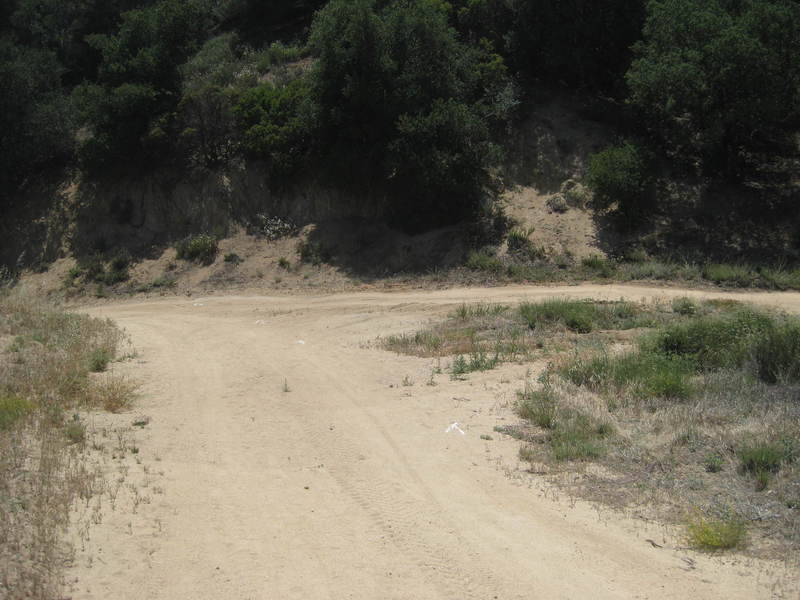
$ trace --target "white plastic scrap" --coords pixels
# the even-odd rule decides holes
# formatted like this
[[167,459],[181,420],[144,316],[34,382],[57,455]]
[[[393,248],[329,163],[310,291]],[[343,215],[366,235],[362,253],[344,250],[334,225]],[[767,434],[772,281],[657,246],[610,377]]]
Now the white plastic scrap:
[[301,345],[305,345],[306,342],[302,340],[298,340],[296,343]]
[[455,431],[459,432],[463,435],[465,435],[465,433],[460,427],[458,422],[453,422],[452,424],[448,426],[444,432],[445,433],[449,433]]

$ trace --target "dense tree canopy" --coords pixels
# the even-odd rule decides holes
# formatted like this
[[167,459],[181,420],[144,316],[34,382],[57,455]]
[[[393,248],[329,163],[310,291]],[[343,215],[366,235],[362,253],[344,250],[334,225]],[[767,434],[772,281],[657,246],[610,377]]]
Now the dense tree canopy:
[[636,48],[637,57],[627,77],[633,103],[645,114],[649,125],[679,158],[697,161],[705,170],[737,177],[747,154],[783,140],[795,130],[800,110],[800,3],[793,0],[654,0],[649,3],[642,41]]
[[[40,172],[68,167],[88,178],[163,169],[226,169],[236,165],[267,169],[273,186],[317,180],[389,206],[389,219],[415,229],[471,217],[496,188],[509,120],[534,110],[539,87],[562,85],[586,95],[610,96],[637,127],[620,130],[620,137],[634,135],[641,150],[683,169],[730,181],[756,176],[759,166],[798,155],[795,137],[800,125],[800,7],[798,0],[611,0],[607,2],[515,0],[0,0],[0,129],[0,192],[9,198]],[[594,162],[596,172],[617,176],[631,171],[631,145],[607,151]],[[637,194],[611,199],[620,207]]]

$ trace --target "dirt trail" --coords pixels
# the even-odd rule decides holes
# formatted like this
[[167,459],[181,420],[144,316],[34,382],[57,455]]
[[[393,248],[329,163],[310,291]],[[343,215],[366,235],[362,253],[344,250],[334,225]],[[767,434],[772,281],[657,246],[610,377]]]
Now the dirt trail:
[[[714,294],[629,286],[577,286],[550,288],[520,287],[350,294],[314,297],[210,297],[108,305],[89,312],[113,318],[131,334],[140,358],[119,367],[143,381],[143,394],[136,411],[153,419],[142,433],[140,463],[162,473],[163,492],[138,508],[135,526],[121,509],[107,512],[70,575],[72,598],[158,599],[363,599],[743,598],[797,597],[795,574],[777,565],[734,557],[715,558],[688,552],[666,529],[547,495],[516,461],[517,442],[508,439],[480,440],[494,425],[513,420],[510,404],[527,367],[515,364],[456,383],[441,374],[428,386],[432,360],[394,355],[368,346],[378,335],[411,330],[462,301],[510,301],[557,296],[637,299],[686,295],[731,297],[800,311],[800,294]],[[465,434],[444,429],[457,421]],[[406,376],[415,384],[401,385]]]

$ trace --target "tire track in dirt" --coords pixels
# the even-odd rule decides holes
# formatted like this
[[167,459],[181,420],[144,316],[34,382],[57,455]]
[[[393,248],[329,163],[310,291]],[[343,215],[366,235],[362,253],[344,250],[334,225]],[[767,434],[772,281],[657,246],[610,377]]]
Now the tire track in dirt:
[[[98,526],[98,538],[104,540],[106,561],[75,572],[82,582],[73,599],[108,598],[137,600],[185,598],[412,600],[446,598],[761,598],[798,597],[770,589],[779,566],[692,554],[693,571],[682,570],[681,554],[652,548],[636,536],[646,526],[612,518],[600,523],[591,507],[543,499],[511,481],[485,458],[485,445],[476,435],[496,423],[493,394],[480,384],[497,376],[490,373],[432,387],[389,389],[405,373],[428,368],[423,359],[397,357],[361,344],[389,331],[408,329],[465,301],[508,303],[527,298],[558,296],[637,299],[705,295],[695,291],[621,286],[519,287],[350,294],[315,297],[175,299],[105,306],[91,311],[129,326],[143,359],[125,368],[146,383],[147,393],[135,410],[153,417],[142,453],[160,453],[167,499],[139,509],[165,525],[161,538],[129,537],[119,511]],[[443,436],[441,428],[456,413],[467,420],[476,412],[451,404],[453,393],[470,395],[470,408],[484,408],[468,436]],[[757,302],[800,312],[800,294],[715,294],[710,295]],[[501,453],[505,441],[497,439],[492,447]],[[280,391],[286,379],[292,391]]]

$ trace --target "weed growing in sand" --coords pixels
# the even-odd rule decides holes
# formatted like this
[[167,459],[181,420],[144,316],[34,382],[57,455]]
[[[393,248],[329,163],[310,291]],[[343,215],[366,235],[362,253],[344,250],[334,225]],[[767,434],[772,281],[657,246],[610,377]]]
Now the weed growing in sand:
[[721,518],[708,517],[697,511],[687,518],[686,529],[687,540],[690,546],[700,550],[711,551],[716,551],[736,548],[744,542],[747,530],[745,522],[740,518],[734,515],[728,515]]
[[[70,510],[79,497],[86,502],[100,490],[100,474],[84,460],[85,424],[73,411],[95,405],[128,406],[132,396],[132,385],[115,385],[118,380],[111,375],[95,376],[90,372],[104,369],[115,356],[124,336],[110,322],[65,312],[26,297],[24,288],[0,294],[0,334],[14,337],[14,346],[0,353],[0,504],[3,512],[0,527],[0,588],[15,598],[58,598],[63,596],[61,588],[65,546],[62,535],[70,521]],[[72,413],[71,418],[64,420],[67,412]]]

